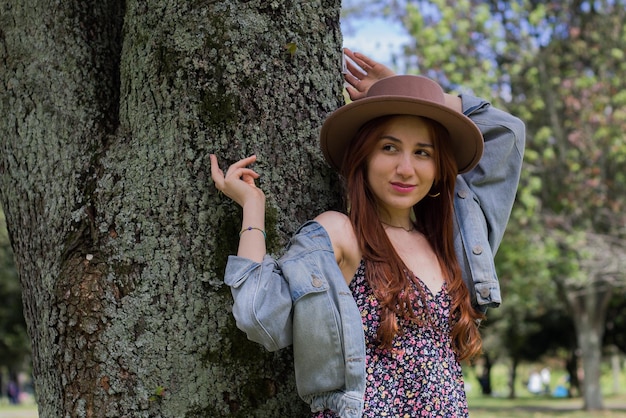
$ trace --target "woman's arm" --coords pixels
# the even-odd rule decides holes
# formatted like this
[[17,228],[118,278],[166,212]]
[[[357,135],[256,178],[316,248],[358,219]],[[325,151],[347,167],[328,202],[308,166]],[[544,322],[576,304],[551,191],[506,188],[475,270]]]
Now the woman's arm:
[[237,256],[230,256],[226,267],[224,281],[231,289],[234,301],[232,311],[238,327],[247,334],[249,339],[261,344],[271,351],[286,347],[292,343],[292,301],[289,287],[275,260],[266,254],[264,222],[265,216],[265,196],[261,189],[256,187],[255,182],[259,175],[247,166],[256,161],[256,156],[251,156],[232,164],[225,173],[220,169],[216,155],[210,155],[211,167],[211,175],[217,189],[237,203],[243,208],[243,217]]
[[520,119],[504,111],[492,106],[485,100],[469,95],[462,95],[463,111],[480,129],[485,142],[484,152],[477,166],[472,170],[461,175],[464,182],[474,194],[480,203],[483,215],[489,227],[489,242],[495,255],[503,236],[515,198],[520,177],[525,146],[525,125]]
[[494,262],[494,258],[504,234],[515,198],[520,176],[525,140],[525,129],[522,121],[506,112],[493,107],[487,101],[468,95],[462,95],[463,113],[472,119],[480,129],[485,142],[484,152],[477,166],[470,171],[457,177],[455,200],[455,210],[459,234],[455,244],[464,279],[471,291],[473,304],[483,312],[489,307],[498,307],[502,300]]
[[[354,52],[347,48],[344,48],[344,54],[349,58],[346,62],[346,71],[344,74],[345,81],[349,84],[346,88],[352,101],[354,101],[365,97],[370,87],[376,82],[384,78],[395,75],[394,71],[382,64],[358,52]],[[461,113],[463,112],[461,99],[458,96],[445,93],[445,101],[448,106]]]
[[261,262],[266,253],[265,234],[265,196],[262,190],[257,188],[254,181],[259,177],[258,173],[247,167],[257,160],[255,155],[243,159],[231,165],[225,175],[220,168],[216,156],[212,153],[210,157],[211,165],[211,175],[217,189],[240,205],[243,210],[242,229],[241,227],[239,246],[237,255],[257,262]]

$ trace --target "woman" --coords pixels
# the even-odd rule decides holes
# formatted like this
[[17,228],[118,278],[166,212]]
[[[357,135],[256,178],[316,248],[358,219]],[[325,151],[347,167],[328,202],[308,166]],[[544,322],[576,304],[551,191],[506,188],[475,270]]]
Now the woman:
[[[234,296],[233,313],[239,326],[252,339],[272,351],[293,344],[296,378],[299,395],[310,405],[315,417],[444,416],[468,416],[460,362],[480,352],[478,322],[486,305],[498,305],[499,297],[492,260],[475,262],[465,249],[474,242],[484,242],[489,249],[468,248],[477,258],[498,246],[515,194],[497,195],[517,185],[523,145],[523,123],[475,98],[445,95],[437,83],[420,76],[397,76],[380,64],[347,50],[349,91],[354,101],[331,114],[323,125],[319,141],[325,158],[344,180],[348,205],[346,213],[326,212],[300,227],[282,258],[275,260],[265,253],[264,193],[253,184],[258,175],[248,166],[256,160],[254,155],[231,165],[224,176],[212,154],[211,168],[216,187],[243,207],[243,225],[237,256],[230,256],[224,277]],[[459,212],[470,218],[460,220]],[[470,117],[485,123],[478,125]]]

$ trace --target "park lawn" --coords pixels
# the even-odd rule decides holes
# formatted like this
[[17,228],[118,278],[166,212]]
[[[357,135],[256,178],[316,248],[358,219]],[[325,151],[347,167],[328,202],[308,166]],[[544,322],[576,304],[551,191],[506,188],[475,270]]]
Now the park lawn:
[[[614,394],[612,388],[612,380],[607,372],[603,370],[602,383],[604,398],[605,411],[594,411],[590,412],[582,410],[583,402],[581,398],[572,399],[530,395],[524,386],[520,377],[516,385],[517,399],[508,399],[506,370],[505,366],[496,365],[492,371],[492,381],[494,396],[485,396],[481,395],[479,386],[471,368],[465,368],[464,372],[470,413],[470,418],[622,418],[626,418],[626,374],[622,372],[619,394]],[[38,418],[37,409],[33,404],[17,406],[12,406],[0,401],[0,418]],[[552,377],[552,387],[562,380],[562,374],[555,370]],[[521,367],[519,376],[524,376],[527,372],[526,367]]]
[[31,403],[30,404],[16,405],[9,405],[8,403],[4,403],[0,402],[0,418],[38,418],[37,406]]
[[[469,399],[470,413],[470,418],[601,418],[626,418],[626,395],[618,397],[607,397],[604,404],[609,408],[617,408],[604,411],[597,411],[589,412],[580,410],[583,402],[579,399],[563,399],[528,397],[511,400],[503,398],[489,397],[477,397]],[[38,418],[36,406],[32,405],[12,406],[0,403],[0,418]]]
[[[504,398],[490,397],[475,397],[469,398],[470,418],[550,418],[554,417],[563,418],[626,418],[626,395],[616,397],[606,397],[605,404],[608,410],[588,412],[580,410],[583,402],[579,399],[565,399],[530,397],[519,398],[512,400]],[[0,418],[38,418],[37,409],[35,405],[27,405],[15,406],[0,404]]]
[[626,395],[619,396],[605,397],[604,402],[606,410],[602,411],[582,411],[583,400],[579,398],[574,399],[539,397],[520,397],[516,399],[511,399],[492,397],[474,397],[468,399],[471,418],[547,418],[556,417],[579,418],[626,418]]
[[[556,417],[579,418],[626,418],[626,374],[622,372],[620,378],[620,390],[617,394],[613,392],[612,381],[609,370],[603,370],[601,381],[605,411],[582,411],[583,401],[579,396],[573,399],[531,395],[527,390],[523,382],[528,374],[529,366],[523,366],[518,369],[518,378],[516,384],[516,399],[508,399],[507,370],[504,365],[496,364],[492,370],[492,387],[494,396],[483,396],[475,376],[471,368],[464,368],[464,375],[470,412],[470,418],[547,418]],[[553,370],[551,378],[552,389],[565,380],[563,371]]]

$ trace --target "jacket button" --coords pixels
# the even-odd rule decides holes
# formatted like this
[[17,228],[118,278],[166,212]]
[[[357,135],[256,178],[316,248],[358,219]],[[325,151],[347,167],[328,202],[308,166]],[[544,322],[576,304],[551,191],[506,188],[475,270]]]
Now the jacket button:
[[479,295],[480,293],[481,297],[486,298],[490,295],[490,289],[488,288],[481,288],[479,291]]
[[457,193],[457,194],[460,198],[464,199],[467,198],[467,191],[463,190],[462,190]]
[[483,250],[482,246],[478,245],[477,245],[472,248],[472,251],[474,255],[478,255],[482,254]]
[[323,285],[323,281],[318,277],[314,275],[312,277],[312,285],[317,288],[321,287]]

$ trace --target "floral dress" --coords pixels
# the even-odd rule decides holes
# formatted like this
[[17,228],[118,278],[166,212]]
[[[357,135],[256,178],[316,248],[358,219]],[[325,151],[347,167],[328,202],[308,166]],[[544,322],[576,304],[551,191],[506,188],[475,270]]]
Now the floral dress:
[[[365,267],[362,261],[349,287],[361,313],[365,335],[366,351],[366,379],[365,402],[363,417],[400,417],[404,418],[425,417],[436,417],[449,418],[468,417],[468,410],[461,367],[451,347],[449,315],[451,299],[446,290],[445,283],[440,291],[434,294],[424,285],[427,307],[431,316],[430,321],[421,321],[427,325],[420,326],[407,320],[401,322],[401,328],[404,332],[395,337],[392,349],[381,349],[377,342],[377,332],[380,320],[378,302],[365,278]],[[327,410],[313,414],[313,418],[336,418],[337,414]],[[419,313],[419,307],[415,306],[415,310]]]

